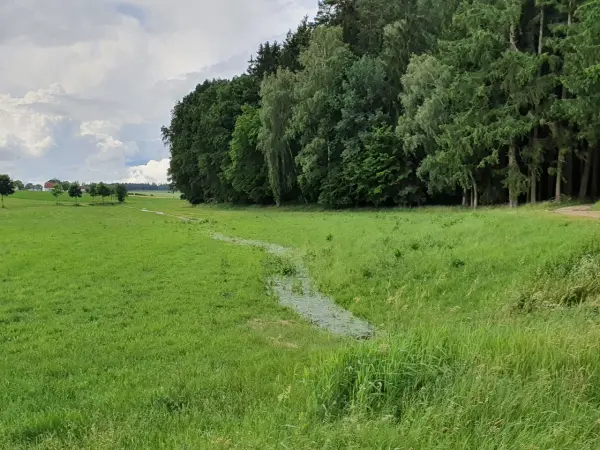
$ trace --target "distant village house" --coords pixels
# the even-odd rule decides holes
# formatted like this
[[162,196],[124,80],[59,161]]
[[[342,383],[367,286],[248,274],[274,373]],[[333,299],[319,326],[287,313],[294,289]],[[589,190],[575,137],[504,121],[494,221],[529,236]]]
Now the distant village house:
[[49,191],[58,183],[55,182],[46,182],[44,185],[43,190],[44,192]]

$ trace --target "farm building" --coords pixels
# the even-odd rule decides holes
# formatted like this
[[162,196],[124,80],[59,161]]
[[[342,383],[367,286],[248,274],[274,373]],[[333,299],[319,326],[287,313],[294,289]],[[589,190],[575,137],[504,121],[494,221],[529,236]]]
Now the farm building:
[[43,191],[49,191],[58,183],[54,182],[47,182],[44,184]]

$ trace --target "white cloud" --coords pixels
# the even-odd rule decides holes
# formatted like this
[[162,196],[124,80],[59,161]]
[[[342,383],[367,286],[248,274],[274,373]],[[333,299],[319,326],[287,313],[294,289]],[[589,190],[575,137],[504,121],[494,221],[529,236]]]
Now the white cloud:
[[53,85],[49,88],[29,92],[22,98],[13,97],[9,94],[0,94],[0,148],[8,149],[7,155],[14,154],[15,158],[25,156],[40,157],[54,144],[53,131],[55,125],[69,118],[55,114],[44,114],[37,111],[33,108],[36,104],[52,103],[61,92],[60,85]]
[[20,179],[47,179],[52,177],[86,180],[114,179],[165,180],[168,154],[160,140],[160,126],[167,124],[173,103],[205,78],[219,76],[227,77],[244,70],[249,56],[261,41],[281,36],[290,28],[294,28],[304,15],[313,15],[318,0],[170,0],[1,0],[0,5],[0,165]]
[[142,183],[146,182],[155,183],[167,183],[167,171],[169,167],[169,159],[166,158],[159,161],[151,160],[147,164],[138,166],[130,167],[128,170],[128,175],[125,181],[132,183]]

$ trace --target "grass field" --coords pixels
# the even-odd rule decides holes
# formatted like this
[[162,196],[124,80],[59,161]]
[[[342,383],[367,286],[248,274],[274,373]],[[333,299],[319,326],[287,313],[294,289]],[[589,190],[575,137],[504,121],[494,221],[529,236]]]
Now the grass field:
[[[0,447],[13,449],[278,448],[521,449],[600,448],[600,287],[597,277],[600,266],[600,221],[566,218],[540,209],[466,211],[449,209],[331,212],[299,209],[196,207],[171,199],[129,198],[125,205],[86,207],[57,206],[46,193],[19,193],[6,200],[7,209],[0,211]],[[243,238],[263,240],[298,249],[319,289],[355,314],[370,321],[378,329],[375,339],[360,342],[327,334],[280,306],[264,287],[274,262],[263,251],[210,240],[212,231]],[[144,208],[199,220],[189,221],[139,212]]]

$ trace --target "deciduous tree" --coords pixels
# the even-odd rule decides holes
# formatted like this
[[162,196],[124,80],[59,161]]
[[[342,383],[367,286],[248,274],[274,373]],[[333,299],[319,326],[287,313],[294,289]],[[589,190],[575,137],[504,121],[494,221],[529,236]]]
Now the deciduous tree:
[[56,203],[58,206],[60,197],[64,194],[64,190],[62,184],[58,183],[53,186],[51,190],[51,195],[55,197],[56,199]]
[[124,184],[120,183],[114,186],[114,188],[115,194],[119,203],[123,203],[125,200],[127,196],[128,192],[127,193],[127,188]]
[[0,174],[0,197],[2,204],[2,208],[5,208],[4,201],[4,197],[14,194],[15,190],[15,186],[9,175],[5,174]]
[[69,196],[75,200],[76,205],[78,204],[78,200],[82,197],[82,189],[79,183],[78,182],[74,182],[70,184],[68,191],[67,191]]

